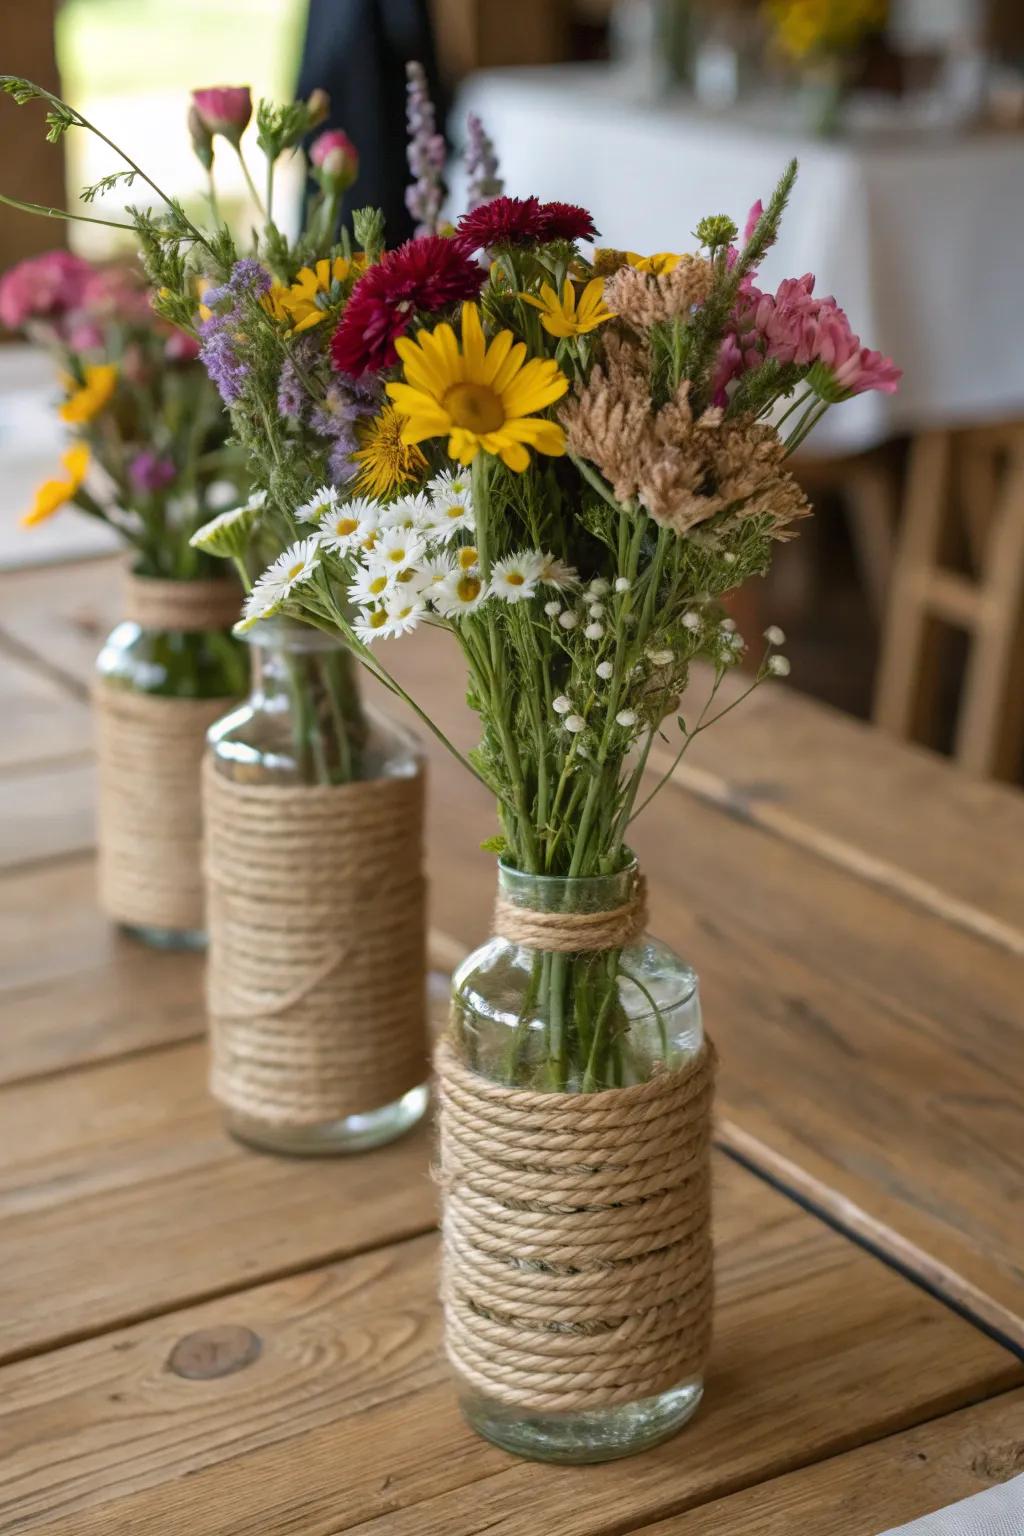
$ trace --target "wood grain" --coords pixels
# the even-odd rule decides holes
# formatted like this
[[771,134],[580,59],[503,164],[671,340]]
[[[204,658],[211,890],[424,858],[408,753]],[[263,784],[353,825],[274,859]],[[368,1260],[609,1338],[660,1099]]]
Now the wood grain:
[[[439,1344],[433,1236],[416,1240],[172,1314],[9,1367],[0,1374],[1,1528],[10,1536],[31,1530],[77,1536],[113,1531],[126,1536],[185,1530],[192,1536],[322,1536],[352,1530],[383,1536],[469,1536],[484,1529],[522,1536],[548,1529],[569,1536],[619,1532],[1024,1381],[1024,1367],[947,1310],[724,1158],[717,1159],[718,1324],[707,1401],[693,1425],[665,1447],[630,1462],[585,1470],[541,1468],[509,1458],[469,1433],[459,1419]],[[181,1339],[224,1328],[251,1331],[261,1343],[244,1368],[206,1380],[186,1380],[166,1368]],[[302,1163],[298,1170],[311,1196],[320,1170]],[[310,1217],[305,1196],[294,1213],[297,1227]]]
[[81,756],[69,755],[54,761],[0,773],[0,791],[8,806],[0,849],[0,873],[27,864],[80,853],[92,847],[94,840],[95,774],[90,754],[84,751]]
[[[33,666],[27,665],[0,644],[0,715],[5,727],[0,736],[0,788],[10,770],[48,763],[69,755],[80,755],[91,747],[91,718],[84,704],[70,696],[60,684]],[[0,841],[0,846],[7,845],[6,831]]]
[[965,1499],[1024,1472],[1024,1392],[1013,1392],[771,1481],[639,1530],[635,1536],[760,1536],[870,1536]]
[[67,564],[0,573],[0,638],[35,658],[61,680],[70,694],[81,697],[87,689],[101,645],[120,617],[120,556],[107,556]]
[[[89,857],[44,864],[0,878],[0,1082],[9,1082],[169,1044],[201,1034],[205,1028],[200,955],[158,953],[119,933],[96,908],[94,860]],[[0,1099],[0,1124],[6,1114]]]

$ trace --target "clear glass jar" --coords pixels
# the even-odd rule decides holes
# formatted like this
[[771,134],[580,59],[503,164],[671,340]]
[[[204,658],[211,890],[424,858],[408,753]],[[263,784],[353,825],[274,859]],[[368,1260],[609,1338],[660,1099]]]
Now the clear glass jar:
[[[566,955],[494,937],[464,961],[453,976],[451,1036],[467,1065],[493,1082],[548,1092],[596,1091],[644,1082],[664,1066],[679,1068],[700,1055],[704,1040],[697,977],[690,967],[663,943],[646,935],[637,943],[618,951]],[[651,1398],[623,1405],[565,1412],[540,1412],[512,1407],[460,1380],[460,1404],[468,1423],[481,1435],[511,1452],[538,1460],[569,1463],[596,1462],[633,1454],[669,1438],[696,1410],[702,1395],[703,1379],[694,1376]],[[637,875],[635,862],[616,875],[574,879],[533,875],[499,865],[499,892],[506,901],[533,911],[578,913],[612,911],[629,901]]]
[[[317,785],[417,775],[423,766],[414,737],[361,700],[357,680],[357,664],[340,639],[310,626],[283,620],[265,620],[244,636],[251,650],[252,685],[248,700],[209,729],[207,740],[215,769],[231,779],[252,784]],[[313,1125],[279,1127],[225,1107],[225,1125],[240,1141],[274,1152],[314,1156],[367,1150],[398,1137],[422,1119],[429,1100],[428,1086],[421,1083],[394,1101],[365,1112]]]
[[[248,660],[246,650],[228,631],[184,631],[149,628],[130,618],[119,623],[105,641],[96,662],[96,671],[103,684],[142,696],[174,700],[210,701],[212,708],[207,721],[223,711],[227,702],[244,695],[248,685]],[[206,944],[205,929],[161,927],[150,924],[119,921],[121,930],[156,948],[201,950]]]

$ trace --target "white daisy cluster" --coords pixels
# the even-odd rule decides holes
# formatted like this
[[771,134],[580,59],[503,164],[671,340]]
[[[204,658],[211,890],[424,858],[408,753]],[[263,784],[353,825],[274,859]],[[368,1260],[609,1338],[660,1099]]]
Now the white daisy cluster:
[[577,581],[575,572],[544,550],[524,550],[495,561],[485,582],[473,538],[475,529],[470,481],[466,475],[444,471],[430,481],[425,491],[409,494],[387,505],[364,497],[342,502],[335,488],[324,486],[296,511],[299,520],[314,525],[316,531],[290,548],[260,577],[247,601],[243,629],[277,611],[297,586],[308,580],[324,558],[341,560],[348,582],[347,593],[359,612],[352,628],[363,642],[410,632],[432,612],[452,620],[474,612],[489,598],[515,604],[535,597],[540,587],[563,591]]

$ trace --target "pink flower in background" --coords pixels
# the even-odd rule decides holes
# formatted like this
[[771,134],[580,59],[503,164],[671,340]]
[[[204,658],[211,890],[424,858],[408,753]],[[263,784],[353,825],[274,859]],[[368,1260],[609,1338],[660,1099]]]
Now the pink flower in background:
[[54,250],[18,263],[0,278],[0,323],[12,330],[21,329],[31,319],[58,319],[80,306],[86,283],[93,270],[88,262],[64,250]]
[[116,262],[89,271],[77,308],[99,320],[117,320],[126,323],[146,325],[156,323],[151,306],[149,290],[141,273],[135,266],[124,262]]
[[344,191],[357,179],[359,164],[358,151],[346,133],[340,129],[330,129],[319,135],[310,148],[309,154],[312,165],[320,173],[321,179],[329,184],[333,190]]
[[202,124],[211,135],[220,134],[236,146],[252,116],[252,101],[250,87],[218,86],[197,89],[192,92],[192,103]]
[[165,344],[165,355],[168,361],[176,363],[191,362],[199,357],[200,349],[200,342],[188,333],[178,329],[173,329]]
[[152,450],[146,449],[138,453],[130,462],[128,471],[130,479],[135,489],[141,493],[154,493],[165,489],[175,480],[177,473],[174,463],[169,457],[159,455]]

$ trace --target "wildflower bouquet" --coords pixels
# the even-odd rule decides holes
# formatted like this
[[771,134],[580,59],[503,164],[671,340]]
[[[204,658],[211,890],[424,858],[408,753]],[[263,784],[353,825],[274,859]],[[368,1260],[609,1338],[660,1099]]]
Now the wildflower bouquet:
[[0,322],[48,350],[54,360],[65,396],[57,409],[72,439],[62,459],[63,475],[44,482],[22,520],[28,528],[42,523],[69,501],[88,515],[109,524],[133,551],[137,571],[148,576],[184,579],[210,574],[217,568],[189,543],[192,534],[223,504],[237,500],[244,470],[240,457],[225,446],[230,424],[199,360],[194,338],[155,315],[142,271],[125,261],[98,266],[61,249],[23,261],[0,277]]

